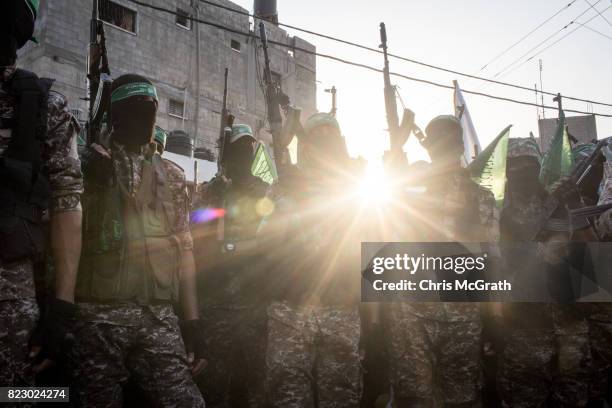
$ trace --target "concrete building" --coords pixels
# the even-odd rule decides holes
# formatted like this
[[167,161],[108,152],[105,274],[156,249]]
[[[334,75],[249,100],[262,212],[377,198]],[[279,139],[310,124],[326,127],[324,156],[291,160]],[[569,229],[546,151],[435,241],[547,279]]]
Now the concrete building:
[[[596,119],[594,115],[587,115],[585,116],[580,116],[566,117],[566,121],[569,134],[576,138],[579,143],[588,143],[597,138]],[[538,122],[539,132],[540,136],[539,141],[541,151],[544,152],[548,151],[551,139],[554,137],[557,127],[557,118],[552,118],[550,119],[540,119]]]
[[[269,139],[266,129],[262,129],[266,110],[259,79],[263,74],[263,54],[255,37],[235,34],[214,27],[190,22],[186,15],[223,25],[235,30],[252,34],[258,22],[244,15],[193,0],[146,0],[146,3],[178,12],[178,16],[140,6],[126,0],[99,0],[100,17],[104,22],[110,67],[113,78],[128,73],[138,73],[151,79],[157,87],[160,103],[157,121],[160,126],[168,130],[182,129],[195,138],[196,147],[206,147],[214,151],[219,131],[224,69],[230,68],[230,84],[227,102],[237,122],[250,124],[263,140]],[[83,121],[87,117],[86,86],[86,55],[92,6],[92,0],[42,0],[35,34],[40,44],[32,44],[23,49],[19,58],[20,66],[44,76],[56,79],[55,88],[68,97],[70,106]],[[314,56],[295,50],[271,46],[270,53],[273,77],[282,84],[283,91],[289,95],[293,104],[302,107],[304,116],[316,111],[316,61]],[[298,48],[315,51],[315,47],[300,38],[291,36],[271,22],[266,22],[269,39],[289,44]],[[213,0],[218,4],[243,12],[248,11],[227,0]],[[277,2],[270,0],[274,8]]]

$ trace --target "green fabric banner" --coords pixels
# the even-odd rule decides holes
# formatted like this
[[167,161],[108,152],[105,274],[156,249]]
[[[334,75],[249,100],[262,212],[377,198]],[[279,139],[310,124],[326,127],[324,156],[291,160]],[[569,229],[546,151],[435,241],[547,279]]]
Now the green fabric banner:
[[256,149],[255,157],[251,168],[251,172],[254,176],[258,177],[268,184],[271,184],[278,179],[278,175],[273,161],[264,144],[263,143],[259,143]]
[[544,187],[549,188],[562,177],[570,174],[574,163],[571,146],[566,126],[565,115],[562,110],[559,115],[558,126],[549,148],[543,159],[540,174],[540,181]]
[[481,152],[467,168],[472,178],[475,182],[491,191],[495,198],[497,207],[502,209],[504,201],[506,180],[506,166],[507,160],[508,142],[512,125],[510,125],[502,131],[486,149]]

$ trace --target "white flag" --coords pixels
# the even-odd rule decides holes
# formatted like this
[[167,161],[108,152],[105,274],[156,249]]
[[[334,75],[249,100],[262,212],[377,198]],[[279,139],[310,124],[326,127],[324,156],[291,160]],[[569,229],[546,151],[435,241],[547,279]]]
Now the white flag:
[[455,89],[454,94],[455,115],[460,119],[463,130],[464,149],[463,164],[465,167],[472,162],[477,155],[481,153],[482,149],[474,126],[471,117],[461,90],[457,81],[453,81]]

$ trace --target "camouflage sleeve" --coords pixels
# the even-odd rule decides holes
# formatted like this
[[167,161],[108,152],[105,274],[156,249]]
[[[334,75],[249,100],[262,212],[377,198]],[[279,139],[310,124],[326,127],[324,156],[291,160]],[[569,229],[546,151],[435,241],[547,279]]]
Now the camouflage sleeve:
[[166,177],[173,199],[175,210],[174,231],[179,239],[183,250],[193,250],[193,240],[191,235],[189,223],[190,211],[190,201],[184,171],[170,161],[164,160],[166,167]]
[[51,190],[50,207],[51,212],[81,211],[80,196],[83,191],[83,181],[80,163],[77,151],[77,137],[80,130],[79,126],[67,107],[67,101],[61,94],[51,91],[48,98],[47,117],[47,136],[43,148],[43,160],[45,164],[45,170],[49,178]]
[[[612,163],[606,162],[604,164],[604,181],[599,200],[598,205],[608,204],[612,203]],[[596,223],[597,229],[602,239],[606,241],[612,241],[612,210],[608,210],[601,215]]]

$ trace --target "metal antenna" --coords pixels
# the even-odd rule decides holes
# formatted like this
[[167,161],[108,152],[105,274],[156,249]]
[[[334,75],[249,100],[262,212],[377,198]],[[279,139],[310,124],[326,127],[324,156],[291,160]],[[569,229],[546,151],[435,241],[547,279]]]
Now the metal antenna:
[[329,89],[325,89],[326,94],[327,93],[331,93],[332,97],[332,107],[330,113],[332,115],[335,117],[337,112],[337,89],[335,86],[331,86],[333,87]]
[[[539,63],[540,81],[540,90],[542,90],[543,90],[543,79],[542,81],[543,75],[543,66],[542,59],[539,59]],[[542,91],[541,96],[541,105],[544,106],[544,95],[543,91]],[[542,106],[542,118],[545,119],[545,110]]]

